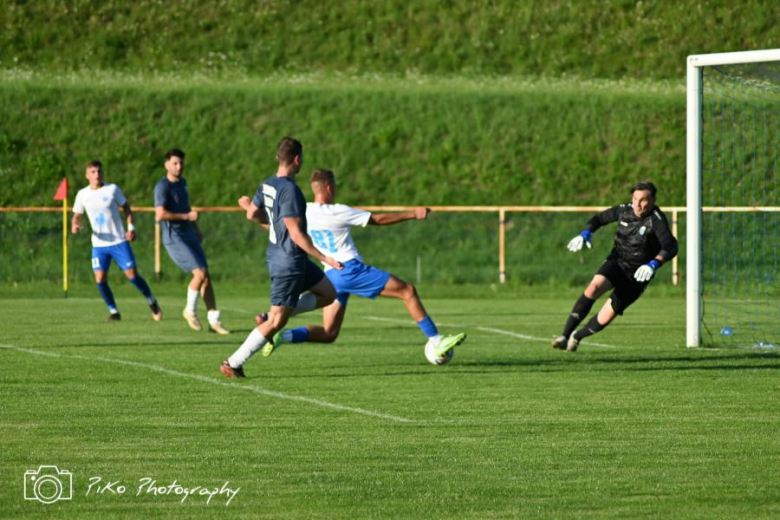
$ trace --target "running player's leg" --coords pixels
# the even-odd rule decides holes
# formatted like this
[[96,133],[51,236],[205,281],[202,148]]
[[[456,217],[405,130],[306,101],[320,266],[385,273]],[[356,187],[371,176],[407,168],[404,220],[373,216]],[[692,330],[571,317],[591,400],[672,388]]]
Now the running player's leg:
[[338,338],[344,318],[346,310],[346,299],[339,295],[335,301],[323,309],[323,322],[322,326],[314,325],[303,326],[283,331],[281,338],[282,342],[287,343],[301,343],[305,342],[322,343],[333,343]]
[[198,302],[201,296],[201,288],[203,284],[205,276],[205,269],[201,267],[196,267],[190,270],[192,277],[188,285],[187,292],[186,303],[183,312],[183,316],[191,328],[198,331],[202,330],[202,326],[197,315],[197,310]]
[[207,318],[209,325],[209,330],[221,334],[229,334],[229,331],[222,326],[221,321],[221,313],[217,306],[215,293],[213,284],[208,267],[199,268],[200,272],[199,276],[201,280],[200,292],[207,309]]
[[111,257],[107,247],[93,248],[92,253],[92,266],[97,286],[100,293],[109,311],[109,321],[120,320],[120,315],[115,300],[114,296],[109,286],[107,279],[108,271],[110,267]]
[[597,314],[593,316],[585,326],[573,334],[567,342],[566,350],[571,352],[576,351],[581,340],[589,336],[597,333],[604,329],[617,315],[613,307],[613,300],[609,297]]
[[155,321],[160,321],[162,318],[162,312],[148,284],[142,276],[138,273],[135,258],[131,247],[127,241],[114,247],[113,258],[118,265],[122,267],[127,278],[139,291],[147,301]]
[[262,353],[267,356],[271,354],[275,348],[284,343],[301,343],[305,342],[332,343],[338,337],[346,308],[346,304],[349,297],[349,292],[337,292],[336,285],[343,289],[344,282],[341,271],[329,270],[326,274],[314,262],[307,262],[306,275],[306,285],[310,286],[307,292],[301,295],[292,316],[318,307],[324,303],[323,314],[323,326],[313,325],[303,326],[284,331],[273,338],[274,347],[267,346]]
[[425,309],[414,286],[392,275],[391,274],[379,296],[398,298],[402,300],[412,318],[418,323],[429,318]]
[[271,284],[271,307],[268,315],[268,319],[253,329],[242,344],[220,367],[220,371],[228,378],[244,377],[242,366],[254,354],[268,345],[273,346],[269,340],[282,330],[292,313],[294,308],[305,285],[305,277],[298,275],[274,276],[272,273]]
[[628,278],[622,270],[611,275],[614,288],[613,292],[597,314],[582,328],[573,334],[569,339],[567,346],[567,351],[575,351],[581,340],[599,332],[608,326],[616,317],[620,315],[642,295],[647,285]]
[[287,322],[294,308],[285,306],[272,305],[268,314],[268,319],[259,326],[252,329],[250,333],[242,344],[227,360],[223,362],[220,368],[221,372],[227,377],[231,378],[240,377],[244,377],[243,366],[256,352],[269,344],[269,339],[282,329]]
[[438,355],[442,355],[464,341],[466,336],[464,333],[446,336],[441,335],[432,319],[427,313],[414,286],[392,275],[390,275],[383,289],[379,294],[381,296],[397,298],[402,300],[412,318],[414,319],[418,326],[428,339],[428,342],[434,344],[439,351]]
[[332,283],[319,266],[308,260],[307,259],[305,271],[305,291],[300,297],[293,311],[293,316],[319,308],[323,308],[331,304],[336,297],[336,291]]
[[565,323],[563,331],[561,335],[553,339],[552,346],[561,349],[566,349],[569,338],[576,328],[587,316],[596,300],[613,287],[611,283],[603,274],[596,274],[581,296],[577,299],[568,318]]

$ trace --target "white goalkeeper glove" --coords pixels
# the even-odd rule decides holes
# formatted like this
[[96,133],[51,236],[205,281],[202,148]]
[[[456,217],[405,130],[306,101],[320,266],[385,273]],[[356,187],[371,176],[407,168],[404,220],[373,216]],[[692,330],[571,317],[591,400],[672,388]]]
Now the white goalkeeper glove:
[[568,247],[569,251],[574,252],[580,251],[583,247],[583,245],[587,245],[588,249],[592,248],[592,244],[590,240],[592,236],[592,232],[588,230],[583,230],[579,235],[575,237],[569,242]]
[[639,267],[636,271],[634,277],[638,282],[646,282],[650,281],[654,274],[656,270],[660,267],[661,263],[656,260],[652,260],[646,264]]

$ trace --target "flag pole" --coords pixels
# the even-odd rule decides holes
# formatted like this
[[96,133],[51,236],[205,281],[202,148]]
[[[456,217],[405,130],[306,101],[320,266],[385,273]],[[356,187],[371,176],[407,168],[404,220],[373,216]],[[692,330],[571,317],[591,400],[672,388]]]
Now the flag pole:
[[68,298],[68,253],[67,214],[68,206],[67,196],[63,198],[63,270],[63,283],[64,297]]
[[62,201],[63,207],[63,224],[62,228],[63,232],[63,285],[64,297],[67,298],[68,287],[67,244],[68,233],[67,224],[67,213],[68,209],[67,198],[68,184],[65,176],[60,183],[56,192],[53,198],[56,201]]

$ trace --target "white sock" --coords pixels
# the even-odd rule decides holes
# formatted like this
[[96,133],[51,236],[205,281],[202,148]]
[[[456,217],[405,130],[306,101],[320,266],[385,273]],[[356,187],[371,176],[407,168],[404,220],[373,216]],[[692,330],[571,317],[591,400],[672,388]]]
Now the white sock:
[[185,310],[191,314],[196,314],[197,304],[200,295],[199,291],[191,289],[188,285],[187,297],[187,301],[186,305]]
[[283,341],[288,343],[292,341],[293,336],[292,331],[288,329],[283,332],[282,337]]
[[428,343],[431,343],[435,345],[439,343],[441,341],[442,335],[440,334],[436,334],[438,335],[433,336],[428,339]]
[[209,323],[220,323],[220,320],[221,314],[219,310],[209,310],[207,314]]
[[228,358],[229,365],[233,368],[240,368],[252,355],[263,347],[267,343],[267,339],[261,334],[258,328],[254,328],[244,342],[234,354]]
[[312,292],[307,292],[300,296],[295,308],[291,314],[291,316],[295,316],[302,313],[310,311],[315,309],[317,301],[316,297]]

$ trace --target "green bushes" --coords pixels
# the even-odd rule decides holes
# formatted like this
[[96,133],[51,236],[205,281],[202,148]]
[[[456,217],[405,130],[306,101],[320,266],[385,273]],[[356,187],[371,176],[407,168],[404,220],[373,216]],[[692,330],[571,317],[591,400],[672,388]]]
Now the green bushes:
[[301,186],[308,191],[307,173],[316,167],[334,168],[340,181],[342,202],[354,204],[498,205],[610,205],[627,197],[627,188],[638,179],[653,179],[659,186],[663,206],[684,204],[684,96],[681,91],[652,84],[582,84],[575,82],[504,83],[443,81],[438,84],[323,79],[301,82],[293,79],[235,84],[184,82],[142,84],[99,82],[85,78],[84,84],[57,80],[13,80],[0,84],[0,105],[4,116],[0,122],[0,206],[47,205],[60,177],[67,174],[72,186],[84,186],[83,169],[87,161],[98,156],[106,164],[107,180],[119,183],[136,206],[151,206],[153,185],[162,174],[163,152],[174,146],[187,151],[187,175],[194,205],[234,205],[239,195],[248,194],[275,169],[275,146],[282,135],[293,135],[303,140],[307,154]]
[[329,71],[405,74],[532,75],[614,78],[682,78],[686,55],[778,47],[777,3],[770,0],[697,0],[666,2],[570,0],[551,2],[505,0],[474,2],[453,2],[445,0],[414,0],[378,2],[347,0],[341,2],[224,0],[217,3],[203,0],[178,1],[140,0],[75,1],[39,0],[32,2],[13,1],[0,10],[0,68],[27,67],[52,70],[193,71],[209,74],[227,71],[255,76],[281,71],[296,72]]

